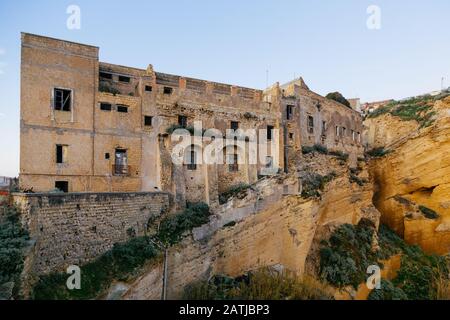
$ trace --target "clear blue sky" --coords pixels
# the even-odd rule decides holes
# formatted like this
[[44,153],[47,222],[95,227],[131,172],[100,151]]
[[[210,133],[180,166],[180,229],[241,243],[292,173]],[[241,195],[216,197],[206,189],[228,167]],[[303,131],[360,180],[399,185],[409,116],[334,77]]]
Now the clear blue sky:
[[[313,91],[323,94],[338,90],[348,97],[359,97],[364,101],[392,98],[400,98],[440,89],[442,76],[446,78],[446,86],[450,85],[450,0],[418,1],[395,0],[344,0],[240,1],[228,0],[142,1],[84,0],[62,1],[0,1],[0,134],[2,145],[0,156],[0,175],[15,176],[19,170],[19,124],[20,32],[29,32],[99,46],[102,61],[144,68],[150,63],[159,71],[263,89],[266,84],[266,70],[269,69],[269,84],[278,81],[283,83],[301,75]],[[75,4],[81,8],[81,30],[70,30],[66,28],[67,6]],[[381,30],[370,30],[366,27],[367,7],[374,4],[381,8]]]

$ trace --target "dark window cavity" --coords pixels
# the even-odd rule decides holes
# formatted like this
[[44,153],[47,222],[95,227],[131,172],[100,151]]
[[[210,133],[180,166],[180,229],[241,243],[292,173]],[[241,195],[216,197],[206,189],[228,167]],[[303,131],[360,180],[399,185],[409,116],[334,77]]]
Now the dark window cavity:
[[185,116],[180,116],[182,115],[178,116],[178,122],[179,126],[183,127],[184,128],[188,127],[187,126],[187,117]]
[[100,109],[104,111],[111,111],[112,109],[112,105],[108,103],[101,103],[100,105]]
[[172,94],[173,90],[173,88],[169,87],[164,87],[163,92],[163,93],[168,95]]
[[117,112],[126,113],[128,113],[128,106],[122,105],[117,105]]
[[145,87],[145,91],[150,92],[152,92],[152,86],[146,85]]
[[154,117],[150,116],[144,116],[144,125],[147,126],[152,126],[152,118]]
[[71,111],[72,95],[72,91],[70,90],[54,88],[54,108],[55,110],[66,111]]
[[273,135],[273,131],[274,127],[272,126],[267,126],[267,140],[272,140]]
[[68,193],[69,185],[68,181],[55,181],[55,189],[57,189],[65,193]]
[[119,76],[119,82],[123,82],[128,83],[131,81],[131,78],[126,76]]
[[101,79],[105,79],[112,80],[113,76],[111,73],[101,72],[100,73],[100,77]]

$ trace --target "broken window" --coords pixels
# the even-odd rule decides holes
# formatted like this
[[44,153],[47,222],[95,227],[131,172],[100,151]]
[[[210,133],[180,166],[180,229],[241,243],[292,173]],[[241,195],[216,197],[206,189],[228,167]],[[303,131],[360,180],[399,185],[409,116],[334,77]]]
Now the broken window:
[[131,81],[131,78],[127,76],[119,76],[119,82],[123,82],[128,83]]
[[188,127],[187,126],[187,118],[188,117],[184,116],[179,115],[178,118],[178,122],[179,126],[180,126],[184,128]]
[[100,109],[104,111],[111,111],[112,109],[112,105],[108,103],[100,103]]
[[100,75],[99,73],[101,79],[105,79],[112,80],[113,76],[111,73],[101,72],[100,71]]
[[309,134],[313,134],[314,132],[314,118],[312,116],[308,116],[308,132]]
[[128,106],[122,105],[117,105],[117,112],[126,113],[128,113]]
[[346,133],[346,128],[344,127],[342,127],[342,136],[345,137]]
[[113,171],[115,175],[124,175],[128,174],[128,161],[127,150],[123,149],[116,149],[115,152],[115,160],[114,169]]
[[272,140],[272,134],[274,127],[269,125],[268,127],[267,125],[267,140]]
[[65,111],[71,111],[71,106],[72,100],[71,98],[72,92],[71,90],[55,88],[54,91],[54,110]]
[[231,128],[233,130],[238,130],[239,128],[239,122],[235,121],[231,121],[230,129]]
[[68,146],[66,145],[56,145],[56,163],[58,164],[62,164],[67,162],[67,152]]
[[150,92],[152,92],[152,86],[148,85],[145,86],[145,91]]
[[169,87],[164,87],[163,92],[163,93],[168,95],[172,94],[173,90],[173,88]]
[[152,118],[154,117],[150,116],[144,116],[144,125],[147,126],[152,126]]
[[322,135],[325,135],[326,133],[327,128],[326,123],[325,121],[322,121]]
[[289,135],[289,139],[292,140],[294,139],[294,133],[290,132]]
[[105,159],[108,160],[110,159],[110,153],[105,153]]
[[55,181],[55,189],[57,189],[65,193],[68,193],[69,185],[68,181]]
[[294,106],[291,105],[287,105],[286,108],[286,116],[287,120],[292,120],[293,116],[293,110]]
[[360,144],[361,140],[361,136],[360,132],[357,132],[357,140]]

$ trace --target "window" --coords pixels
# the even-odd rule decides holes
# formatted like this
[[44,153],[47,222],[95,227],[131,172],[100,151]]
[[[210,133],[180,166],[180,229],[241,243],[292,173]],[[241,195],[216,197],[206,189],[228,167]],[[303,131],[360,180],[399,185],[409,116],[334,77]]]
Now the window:
[[294,106],[291,105],[287,105],[286,108],[286,116],[287,120],[292,120],[293,116],[293,110]]
[[105,159],[108,160],[110,159],[110,153],[105,153]]
[[294,139],[294,133],[290,132],[289,135],[289,139],[292,140]]
[[101,103],[100,105],[100,109],[104,111],[111,111],[112,109],[112,105],[108,103]]
[[346,128],[344,127],[342,127],[342,136],[345,137],[346,133]]
[[163,93],[168,95],[172,94],[173,90],[173,88],[169,87],[164,87],[163,92]]
[[69,186],[68,181],[55,181],[55,189],[59,189],[61,191],[65,193],[67,193],[69,188],[67,187]]
[[147,126],[152,126],[152,118],[154,117],[150,116],[144,116],[144,125]]
[[230,129],[231,128],[233,130],[238,130],[239,128],[239,122],[233,121],[231,121]]
[[340,133],[339,126],[336,126],[336,137],[339,137]]
[[361,140],[361,136],[360,132],[357,132],[357,140],[360,144]]
[[127,150],[123,149],[116,149],[115,152],[115,160],[114,169],[113,171],[115,175],[124,175],[128,174],[128,163]]
[[355,136],[355,131],[353,130],[351,130],[352,137],[352,141],[355,141],[356,135]]
[[272,132],[274,131],[271,131],[275,128],[272,126],[267,126],[267,140],[272,140]]
[[314,118],[312,116],[308,116],[308,132],[309,134],[313,134],[314,132]]
[[197,168],[196,151],[195,153],[194,146],[191,146],[190,149],[189,153],[189,157],[187,167],[188,170],[195,171]]
[[119,82],[123,82],[128,83],[131,81],[131,78],[127,76],[119,76]]
[[322,121],[322,135],[325,135],[327,129],[326,122],[324,121]]
[[150,92],[152,92],[152,86],[148,85],[145,86],[145,91]]
[[126,113],[128,113],[128,106],[122,105],[117,105],[117,112]]
[[180,116],[182,115],[178,116],[178,122],[179,126],[183,127],[184,128],[188,127],[187,126],[187,117],[185,116]]
[[64,111],[71,111],[71,99],[72,91],[70,90],[54,88],[54,108],[55,110]]
[[238,156],[238,155],[235,150],[235,153],[230,155],[229,156],[229,162],[228,160],[229,166],[229,172],[235,172],[239,171]]
[[112,80],[113,76],[111,73],[101,72],[100,73],[100,78],[105,79],[107,79]]
[[56,163],[58,164],[62,164],[67,162],[67,152],[68,146],[66,145],[56,145]]

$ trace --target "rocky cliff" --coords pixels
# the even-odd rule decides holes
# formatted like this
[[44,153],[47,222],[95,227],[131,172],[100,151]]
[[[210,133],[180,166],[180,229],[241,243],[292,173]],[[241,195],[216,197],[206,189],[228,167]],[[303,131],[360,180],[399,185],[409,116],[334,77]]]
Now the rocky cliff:
[[378,148],[382,147],[387,154],[381,157],[373,159],[370,166],[375,185],[374,203],[381,213],[381,221],[393,229],[409,243],[420,245],[427,253],[448,254],[450,250],[450,97],[444,97],[435,98],[427,97],[423,100],[417,99],[401,104],[374,117],[369,118],[364,122],[367,129],[366,134],[370,148]]

